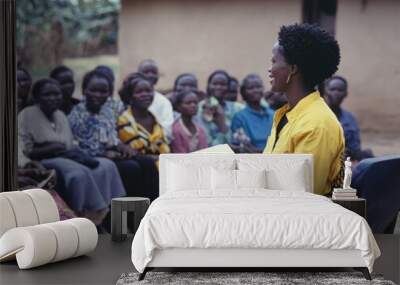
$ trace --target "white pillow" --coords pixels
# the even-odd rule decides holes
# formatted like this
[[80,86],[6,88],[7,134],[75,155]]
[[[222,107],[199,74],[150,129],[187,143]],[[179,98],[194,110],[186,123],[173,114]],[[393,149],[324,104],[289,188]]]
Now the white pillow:
[[237,188],[267,188],[267,172],[264,168],[264,170],[236,170],[236,174]]
[[235,154],[231,147],[227,144],[220,144],[218,145],[217,145],[206,148],[196,151],[192,152],[192,153],[196,153],[213,154]]
[[196,189],[211,189],[211,184],[210,167],[196,167],[188,165],[188,166],[183,165],[174,163],[170,163],[168,172],[169,174],[167,181],[168,185],[167,189],[171,191],[182,191]]
[[222,190],[233,191],[237,189],[236,174],[236,170],[223,169],[219,169],[213,168],[211,170],[211,189],[215,191]]
[[187,161],[182,161],[172,162],[168,163],[167,168],[168,173],[167,182],[167,191],[176,191],[199,190],[212,190],[211,179],[211,168],[219,169],[223,169],[228,171],[235,169],[236,161],[231,159],[229,160],[219,160],[211,165],[202,165],[196,164],[195,157],[193,162]]
[[273,159],[265,157],[263,158],[254,158],[244,159],[242,158],[237,160],[238,164],[238,169],[241,170],[257,171],[264,168],[266,172],[267,189],[276,190],[301,191],[307,191],[309,182],[308,179],[308,168],[306,163],[304,160],[290,159],[281,159],[275,158]]
[[242,189],[257,188],[267,188],[266,170],[255,171],[251,170],[233,170],[219,169],[213,168],[211,171],[212,190],[217,191],[225,190],[228,191],[233,191]]
[[271,169],[267,171],[267,183],[268,189],[278,190],[297,191],[301,191],[306,192],[307,184],[305,162],[300,162],[302,163],[297,163],[292,165],[291,171],[285,171],[282,169]]

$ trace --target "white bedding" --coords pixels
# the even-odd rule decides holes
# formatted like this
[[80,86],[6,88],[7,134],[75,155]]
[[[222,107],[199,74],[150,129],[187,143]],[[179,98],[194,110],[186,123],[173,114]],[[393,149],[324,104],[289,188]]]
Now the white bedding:
[[167,193],[155,200],[151,205],[142,221],[134,238],[132,246],[132,261],[136,269],[141,273],[152,258],[155,249],[176,248],[267,248],[280,249],[284,248],[295,249],[359,249],[366,265],[372,273],[373,262],[381,254],[366,220],[354,213],[332,202],[325,197],[305,192],[248,189],[229,193],[221,192],[221,196],[215,197],[204,195],[200,197],[197,191],[185,191],[185,193]]

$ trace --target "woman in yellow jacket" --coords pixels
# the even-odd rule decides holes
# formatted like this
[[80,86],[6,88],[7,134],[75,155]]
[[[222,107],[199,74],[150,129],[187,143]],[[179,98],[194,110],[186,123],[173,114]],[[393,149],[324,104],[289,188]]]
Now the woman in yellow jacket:
[[342,175],[342,159],[344,148],[344,140],[343,131],[335,115],[326,104],[316,89],[317,85],[336,72],[340,61],[340,50],[337,42],[332,36],[315,25],[303,24],[296,24],[281,27],[277,41],[272,50],[272,65],[268,72],[271,80],[271,91],[285,93],[289,102],[276,111],[271,134],[268,140],[264,153],[306,153],[313,154],[314,168],[314,194],[330,195],[333,187],[340,186]]

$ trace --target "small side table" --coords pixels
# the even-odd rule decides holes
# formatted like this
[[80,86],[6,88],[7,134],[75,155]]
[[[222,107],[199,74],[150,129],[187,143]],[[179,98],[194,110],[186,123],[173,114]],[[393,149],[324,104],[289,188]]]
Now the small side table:
[[345,208],[358,214],[364,218],[366,218],[366,200],[362,198],[358,198],[354,199],[332,199],[333,202],[338,204]]
[[111,233],[113,241],[123,241],[127,238],[128,228],[128,222],[132,225],[132,221],[128,221],[128,212],[132,212],[134,217],[133,218],[133,226],[132,230],[133,234],[134,234],[139,226],[141,220],[144,216],[150,204],[150,199],[141,197],[122,197],[112,199],[111,206]]

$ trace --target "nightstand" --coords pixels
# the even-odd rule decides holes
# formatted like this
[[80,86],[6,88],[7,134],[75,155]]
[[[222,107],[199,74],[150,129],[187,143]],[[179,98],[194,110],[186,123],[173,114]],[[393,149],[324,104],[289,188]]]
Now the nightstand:
[[128,223],[132,225],[132,221],[128,221],[128,212],[133,213],[133,227],[132,232],[134,235],[139,225],[141,220],[144,216],[150,204],[150,199],[142,197],[121,197],[119,198],[113,198],[111,202],[111,235],[113,241],[123,241],[127,238],[128,232]]
[[358,198],[356,199],[332,199],[333,202],[340,205],[345,208],[354,212],[358,214],[364,218],[366,218],[366,200],[362,198]]

